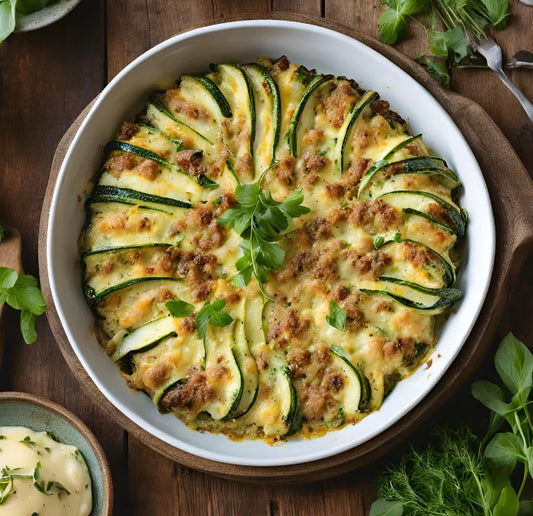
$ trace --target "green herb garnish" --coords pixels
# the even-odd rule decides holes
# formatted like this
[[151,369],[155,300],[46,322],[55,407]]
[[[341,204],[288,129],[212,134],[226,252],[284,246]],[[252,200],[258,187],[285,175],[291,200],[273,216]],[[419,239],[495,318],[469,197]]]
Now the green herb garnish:
[[345,329],[347,316],[346,315],[346,311],[341,308],[334,300],[330,300],[330,312],[328,316],[326,316],[326,320],[329,325],[339,330]]
[[[224,299],[219,298],[212,303],[206,302],[198,312],[195,319],[199,339],[205,339],[208,324],[219,327],[224,327],[229,325],[233,320],[229,313],[223,310],[226,304]],[[195,310],[194,305],[181,300],[169,301],[165,305],[173,317],[186,317],[192,314]]]
[[[499,30],[506,27],[510,14],[508,0],[381,0],[387,7],[377,22],[381,37],[384,42],[392,45],[409,37],[408,21],[415,21],[426,33],[431,53],[415,57],[416,61],[423,65],[433,77],[446,87],[450,88],[450,67],[456,65],[465,58],[473,54],[473,49],[470,47],[466,33],[479,40],[486,38],[486,30],[492,26]],[[427,26],[415,15],[429,13]],[[437,30],[437,25],[441,26],[445,30]]]
[[35,322],[36,316],[43,314],[46,309],[46,303],[38,287],[38,283],[36,278],[30,275],[20,275],[12,269],[5,267],[0,267],[0,305],[6,303],[13,308],[21,311],[20,324],[22,335],[26,343],[33,343],[37,338],[35,327]]
[[252,275],[257,279],[261,291],[265,297],[270,297],[265,293],[263,285],[267,280],[268,272],[277,270],[282,266],[285,254],[283,250],[276,242],[281,239],[291,220],[309,212],[309,208],[301,205],[304,198],[302,190],[297,190],[293,192],[282,202],[274,200],[269,190],[262,188],[261,184],[266,174],[276,163],[264,172],[256,183],[236,186],[235,192],[237,203],[236,207],[228,210],[217,219],[218,223],[224,226],[233,228],[243,239],[240,245],[242,255],[235,264],[238,272],[234,277],[232,282],[235,286],[244,287],[250,282]]
[[[533,477],[533,424],[529,406],[532,402],[533,374],[533,354],[510,333],[501,342],[495,357],[495,367],[502,381],[502,386],[486,381],[475,382],[472,387],[472,395],[490,410],[490,421],[487,433],[482,440],[466,428],[455,430],[443,430],[438,433],[436,442],[420,450],[412,448],[411,453],[403,458],[399,465],[393,466],[383,475],[379,489],[379,498],[374,502],[369,516],[433,515],[490,516],[512,516],[533,514],[533,500],[522,499],[526,482]],[[515,473],[517,469],[522,471],[518,477]]]

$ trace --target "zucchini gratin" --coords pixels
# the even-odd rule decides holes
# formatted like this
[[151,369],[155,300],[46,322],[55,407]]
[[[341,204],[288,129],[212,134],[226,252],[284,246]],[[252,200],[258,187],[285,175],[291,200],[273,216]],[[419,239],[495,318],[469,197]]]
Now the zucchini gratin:
[[294,435],[315,436],[357,421],[378,408],[396,383],[416,370],[434,348],[441,315],[463,295],[454,287],[457,255],[453,248],[465,232],[466,214],[454,200],[453,191],[462,184],[443,159],[431,156],[420,135],[410,136],[406,124],[375,91],[363,90],[352,79],[318,74],[283,58],[274,61],[263,57],[253,64],[220,64],[204,76],[182,75],[173,88],[154,92],[136,122],[124,122],[105,150],[105,162],[87,203],[87,223],[82,236],[85,295],[97,318],[98,338],[130,387],[147,393],[162,413],[172,412],[193,429],[223,433],[232,438],[262,438],[270,442]]

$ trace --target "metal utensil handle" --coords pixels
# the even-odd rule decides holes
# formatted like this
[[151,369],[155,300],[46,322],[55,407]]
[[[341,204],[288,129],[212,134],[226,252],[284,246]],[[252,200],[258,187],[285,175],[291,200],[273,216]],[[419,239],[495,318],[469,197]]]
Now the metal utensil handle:
[[522,106],[531,121],[533,122],[533,104],[525,95],[512,81],[501,68],[496,68],[494,70],[498,76],[507,87],[514,95],[518,100]]

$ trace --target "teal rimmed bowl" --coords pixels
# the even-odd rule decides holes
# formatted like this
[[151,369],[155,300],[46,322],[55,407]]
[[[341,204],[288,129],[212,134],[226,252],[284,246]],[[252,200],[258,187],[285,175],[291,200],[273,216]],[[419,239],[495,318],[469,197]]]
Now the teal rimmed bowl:
[[57,441],[77,447],[83,455],[88,467],[92,482],[93,506],[91,516],[112,516],[113,493],[111,475],[107,459],[101,446],[92,432],[79,418],[61,406],[44,398],[21,392],[0,392],[0,426],[24,426],[36,431],[48,431]]

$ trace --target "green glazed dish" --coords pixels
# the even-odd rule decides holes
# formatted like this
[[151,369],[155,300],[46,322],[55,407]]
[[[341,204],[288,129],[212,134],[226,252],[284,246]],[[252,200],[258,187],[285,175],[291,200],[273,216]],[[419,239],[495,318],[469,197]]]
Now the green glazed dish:
[[24,426],[36,431],[47,431],[59,442],[74,446],[81,452],[87,464],[91,478],[93,503],[91,516],[111,516],[113,495],[111,476],[108,463],[102,448],[91,431],[79,418],[59,405],[43,398],[26,393],[14,392],[0,392],[0,426]]

